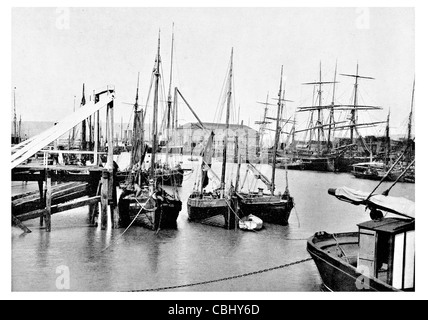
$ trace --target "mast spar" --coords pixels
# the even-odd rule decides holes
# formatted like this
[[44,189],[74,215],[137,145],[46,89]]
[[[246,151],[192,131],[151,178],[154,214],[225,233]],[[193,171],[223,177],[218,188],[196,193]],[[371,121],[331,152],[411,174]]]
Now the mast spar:
[[[414,78],[413,85],[411,103],[411,109],[409,114],[408,129],[408,137],[407,143],[409,147],[410,145],[413,141],[411,138],[412,124],[413,113],[414,103],[415,83],[415,80]],[[411,158],[411,153],[412,155],[411,149],[408,154],[408,162],[410,162]]]
[[171,109],[172,103],[171,88],[172,84],[173,68],[173,56],[174,36],[174,22],[172,25],[172,32],[171,51],[170,70],[170,74],[169,85],[167,103],[167,141],[169,141],[169,131],[171,127]]
[[271,186],[270,190],[273,196],[275,189],[275,175],[277,152],[278,144],[279,140],[280,124],[280,117],[282,109],[282,92],[283,70],[283,66],[281,66],[281,70],[280,85],[278,95],[277,116],[276,123],[275,138],[273,152],[272,167],[272,171]]
[[334,122],[334,116],[335,96],[336,87],[337,65],[337,59],[336,61],[334,77],[333,86],[332,101],[330,111],[329,127],[328,132],[327,151],[329,152],[331,148],[331,136],[332,126]]
[[160,72],[160,31],[159,29],[158,42],[158,47],[156,59],[156,67],[154,71],[155,78],[154,99],[154,103],[152,133],[152,152],[151,161],[150,176],[153,182],[156,187],[155,170],[155,165],[157,145],[157,124],[158,102],[158,95]]
[[[314,82],[304,83],[304,85],[311,85],[318,86],[317,95],[318,93],[318,106],[313,105],[310,109],[306,109],[312,111],[317,110],[318,115],[315,127],[313,127],[313,129],[317,128],[317,134],[318,154],[322,153],[321,152],[321,135],[325,136],[324,135],[322,120],[322,110],[326,108],[322,105],[322,86],[325,84],[332,84],[336,83],[336,81],[330,82],[332,81],[322,81],[322,65],[320,61],[319,80],[319,81]],[[303,109],[301,106],[300,111],[303,111],[304,107]],[[311,115],[311,124],[312,122],[312,113]],[[309,145],[311,146],[311,142]]]
[[13,139],[15,140],[17,136],[17,124],[16,107],[16,87],[14,87],[14,106],[13,104],[14,112],[13,124],[14,128]]
[[229,129],[230,107],[232,92],[232,83],[233,61],[233,49],[232,47],[231,54],[230,62],[229,77],[229,86],[227,96],[226,122],[226,127],[224,135],[223,148],[223,160],[222,164],[221,185],[222,195],[224,198],[225,188],[225,177],[226,171],[227,151],[228,133]]
[[412,140],[411,139],[412,123],[413,112],[414,102],[415,84],[415,80],[414,78],[413,85],[411,101],[411,108],[409,116],[408,129],[408,141]]
[[359,75],[359,65],[357,62],[356,73],[357,74],[340,74],[343,76],[351,77],[355,78],[354,89],[354,95],[353,108],[351,111],[350,127],[351,131],[350,134],[351,144],[354,144],[354,131],[357,133],[356,127],[358,118],[357,112],[358,108],[358,79],[365,79],[374,80],[374,78]]

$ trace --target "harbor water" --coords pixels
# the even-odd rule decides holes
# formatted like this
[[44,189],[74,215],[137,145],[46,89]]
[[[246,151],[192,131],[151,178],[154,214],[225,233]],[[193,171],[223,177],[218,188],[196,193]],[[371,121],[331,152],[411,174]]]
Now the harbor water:
[[[230,230],[187,221],[187,199],[197,179],[198,161],[189,162],[184,155],[183,166],[195,170],[186,172],[183,185],[179,192],[184,207],[178,218],[177,230],[161,230],[157,233],[140,227],[131,226],[124,234],[125,229],[101,230],[88,224],[88,208],[84,207],[57,214],[52,217],[52,232],[46,232],[37,219],[24,222],[33,232],[25,235],[20,229],[12,227],[12,291],[58,291],[58,270],[69,270],[69,291],[125,291],[162,289],[166,291],[210,291],[214,292],[247,291],[304,292],[321,290],[321,280],[313,260],[295,264],[291,263],[309,258],[306,248],[306,239],[318,231],[333,233],[356,231],[358,223],[371,219],[363,206],[355,206],[338,200],[327,193],[328,188],[347,186],[354,189],[370,192],[379,182],[357,179],[346,173],[326,173],[307,171],[288,171],[288,186],[296,204],[287,226],[265,224],[261,231],[254,232],[238,230]],[[415,184],[398,183],[390,192],[390,196],[401,196],[415,201]],[[38,189],[36,183],[13,182],[12,194]],[[286,184],[286,171],[278,168],[276,176],[277,191],[284,191]],[[237,164],[229,164],[227,176],[234,179]],[[262,164],[262,172],[270,177],[270,167]],[[221,166],[217,161],[212,167],[219,175]],[[392,183],[383,183],[378,192],[385,190]],[[245,176],[246,167],[243,163],[241,170],[241,179]],[[247,178],[244,190],[252,183],[252,179]],[[265,269],[287,265],[291,265],[269,271]],[[233,277],[252,273],[242,277]],[[267,272],[253,273],[260,270]]]

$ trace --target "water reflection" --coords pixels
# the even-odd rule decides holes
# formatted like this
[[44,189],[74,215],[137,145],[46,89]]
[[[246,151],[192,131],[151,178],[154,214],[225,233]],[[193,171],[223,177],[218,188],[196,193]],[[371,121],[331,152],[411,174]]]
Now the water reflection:
[[[345,186],[370,192],[378,182],[356,179],[348,174],[319,173],[306,171],[289,171],[288,176],[290,192],[295,199],[298,216],[293,210],[287,227],[266,224],[264,229],[258,232],[246,232],[239,230],[228,230],[187,221],[186,202],[196,178],[196,171],[186,178],[179,192],[183,203],[183,209],[177,221],[177,230],[162,230],[158,233],[140,227],[132,227],[122,235],[124,229],[106,230],[87,226],[88,207],[53,215],[52,220],[52,232],[48,233],[39,227],[37,219],[25,223],[33,232],[24,236],[13,230],[12,235],[12,290],[17,291],[55,291],[55,268],[59,265],[70,266],[72,291],[127,291],[180,285],[224,278],[285,264],[309,257],[306,251],[306,239],[317,231],[344,232],[356,230],[356,224],[369,219],[363,207],[355,206],[342,202],[327,194],[328,188]],[[245,278],[239,278],[228,281],[176,289],[182,291],[315,291],[320,289],[321,283],[315,264],[311,261],[296,266]],[[403,196],[414,200],[414,185],[398,183],[391,191],[390,196]],[[277,190],[284,190],[286,182],[284,170],[278,170],[277,181]],[[229,165],[227,177],[234,177],[235,165]],[[269,166],[262,166],[263,173],[269,175]],[[385,190],[391,184],[385,184],[378,192]],[[250,178],[244,188],[254,183]],[[217,171],[220,167],[216,162],[213,167]],[[246,175],[244,165],[240,176]]]

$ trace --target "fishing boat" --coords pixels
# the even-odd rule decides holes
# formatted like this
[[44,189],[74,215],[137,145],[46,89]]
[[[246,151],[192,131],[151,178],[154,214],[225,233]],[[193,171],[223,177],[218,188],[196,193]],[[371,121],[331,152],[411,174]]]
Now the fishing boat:
[[[124,226],[134,223],[153,230],[158,230],[166,228],[175,228],[178,215],[182,208],[182,203],[178,196],[177,189],[171,195],[164,189],[158,180],[156,164],[156,152],[158,144],[158,128],[157,124],[158,114],[158,110],[160,71],[160,34],[158,40],[158,46],[154,71],[153,69],[154,85],[153,120],[152,133],[152,154],[150,164],[150,170],[147,172],[142,170],[141,164],[144,159],[144,151],[137,149],[138,143],[133,142],[133,153],[138,161],[134,163],[133,170],[126,181],[121,184],[121,193],[118,204],[121,223]],[[142,133],[142,128],[135,127],[134,136]]]
[[[272,176],[270,180],[259,171],[254,165],[247,161],[247,174],[250,169],[256,178],[261,180],[269,189],[270,193],[264,193],[261,187],[257,192],[253,191],[247,192],[238,191],[239,187],[239,174],[237,177],[237,181],[235,186],[236,190],[236,194],[239,210],[239,215],[244,217],[251,215],[256,215],[261,218],[264,222],[282,225],[288,225],[288,221],[291,211],[294,206],[294,201],[289,192],[288,187],[288,182],[284,194],[275,194],[276,160],[280,133],[281,129],[280,122],[283,110],[283,102],[286,100],[282,97],[283,93],[282,88],[283,68],[281,68],[280,88],[279,88],[275,136],[275,141],[273,149],[273,158],[271,162],[272,170]],[[239,173],[239,165],[238,167],[238,175]]]
[[[329,291],[415,291],[415,203],[405,198],[388,196],[389,190],[381,194],[368,193],[343,187],[334,189],[329,189],[328,193],[343,201],[356,205],[361,205],[370,209],[371,220],[358,224],[358,232],[336,233],[318,232],[307,240],[307,250],[315,262],[323,282],[324,288]],[[384,213],[393,213],[396,217],[384,217]]]
[[238,223],[240,229],[243,230],[248,230],[252,231],[257,230],[261,230],[263,227],[263,220],[256,216],[251,214],[240,219]]
[[[208,139],[201,158],[200,173],[200,178],[196,184],[193,191],[189,197],[187,204],[189,221],[202,222],[209,218],[220,215],[224,216],[224,227],[230,229],[235,227],[235,216],[231,211],[226,192],[226,169],[227,155],[228,135],[232,89],[233,55],[233,48],[232,50],[229,67],[228,78],[227,106],[226,111],[226,125],[223,143],[222,171],[220,180],[217,176],[211,168],[212,163],[214,131],[211,132]],[[207,192],[203,189],[209,184],[209,177],[208,172],[210,172],[213,178],[220,181],[220,188],[215,189],[211,192]]]

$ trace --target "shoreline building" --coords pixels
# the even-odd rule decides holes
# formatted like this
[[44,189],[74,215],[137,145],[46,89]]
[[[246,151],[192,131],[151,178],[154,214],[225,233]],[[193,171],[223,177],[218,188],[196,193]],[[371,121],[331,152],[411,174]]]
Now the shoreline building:
[[[221,123],[212,123],[204,122],[202,127],[200,123],[195,123],[187,123],[177,128],[178,140],[183,147],[183,153],[188,154],[199,155],[211,131],[214,131],[214,157],[222,157],[224,138],[226,131],[226,125]],[[259,143],[260,137],[258,131],[246,125],[230,124],[228,132],[228,148],[227,153],[228,157],[228,161],[237,161],[240,155],[243,163],[247,160],[254,161],[257,157],[259,150]]]

